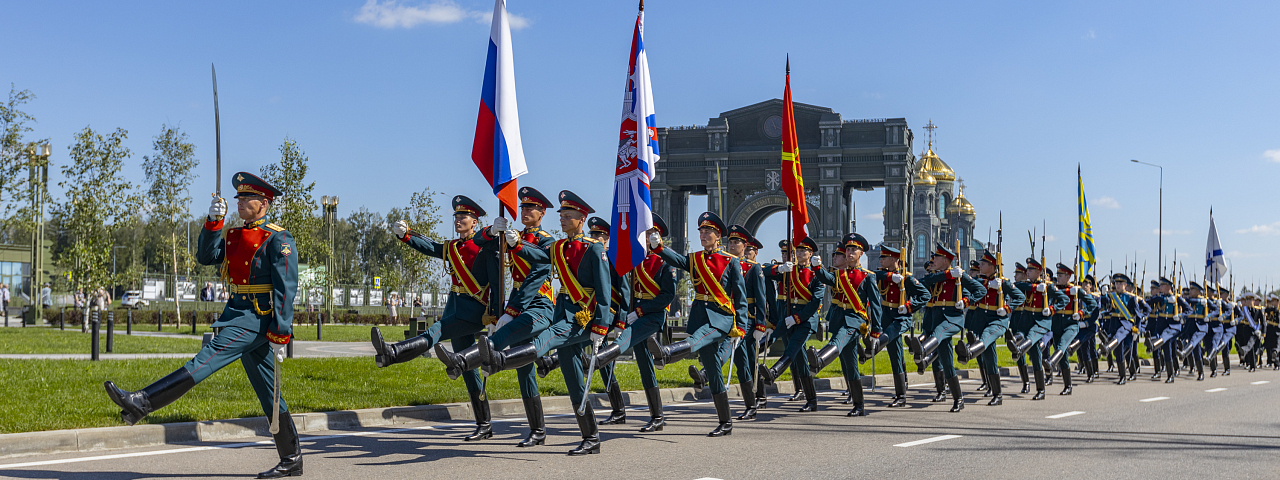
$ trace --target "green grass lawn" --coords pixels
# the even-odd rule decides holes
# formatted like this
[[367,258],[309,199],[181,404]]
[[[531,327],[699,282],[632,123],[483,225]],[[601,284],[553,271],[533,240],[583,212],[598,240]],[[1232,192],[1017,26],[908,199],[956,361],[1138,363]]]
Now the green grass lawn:
[[[323,329],[323,341],[344,342],[369,342],[371,325],[334,325],[324,324]],[[313,341],[317,340],[315,324],[308,325],[294,325],[293,335],[296,340]],[[408,329],[408,326],[400,325],[389,326],[385,325],[380,325],[383,335],[389,340],[398,341],[403,339],[403,331]],[[161,331],[169,333],[177,333],[187,335],[192,334],[192,329],[190,325],[175,328],[172,324],[168,324]],[[157,331],[155,324],[141,326],[134,324],[135,331],[153,332]],[[212,331],[208,325],[197,325],[195,336],[198,337]]]
[[[64,354],[73,353],[86,354],[90,353],[92,339],[91,334],[80,332],[78,328],[63,331],[56,328],[40,327],[0,329],[0,354]],[[201,345],[198,338],[179,338],[151,337],[136,335],[125,335],[123,329],[115,332],[113,343],[113,353],[139,354],[144,353],[196,353]],[[100,333],[100,353],[106,353],[106,335],[105,330]]]
[[[111,379],[124,389],[136,391],[181,366],[182,360],[156,359],[94,362],[69,360],[0,360],[0,384],[8,385],[6,402],[0,403],[0,433],[122,425],[116,407],[108,400],[101,383]],[[283,363],[285,397],[294,413],[457,402],[468,400],[463,381],[449,381],[440,362],[433,360],[419,360],[378,370],[370,358],[294,358]],[[261,416],[262,411],[239,365],[231,365],[204,381],[183,398],[144,420],[149,423],[192,421]],[[519,398],[514,372],[505,372],[489,379],[487,391],[492,399]],[[691,387],[686,370],[693,360],[684,360],[658,372],[661,387]],[[635,363],[620,363],[616,371],[623,390],[642,390]],[[543,396],[568,394],[558,370],[539,382]],[[44,329],[49,341],[37,342],[46,345],[64,337],[85,342],[84,334]],[[886,352],[875,358],[875,373],[891,372]],[[838,361],[823,371],[820,377],[842,376]],[[999,348],[1001,366],[1012,365],[1007,349]],[[10,329],[0,331],[0,344],[12,349],[6,336]],[[185,341],[181,339],[132,337],[150,343],[164,340]],[[862,366],[863,375],[872,373],[870,361]],[[916,370],[907,355],[908,373]],[[594,391],[600,391],[600,380],[594,380]],[[812,340],[808,344],[819,347],[823,342]],[[192,338],[190,352],[199,346]],[[976,361],[966,367],[976,368]]]

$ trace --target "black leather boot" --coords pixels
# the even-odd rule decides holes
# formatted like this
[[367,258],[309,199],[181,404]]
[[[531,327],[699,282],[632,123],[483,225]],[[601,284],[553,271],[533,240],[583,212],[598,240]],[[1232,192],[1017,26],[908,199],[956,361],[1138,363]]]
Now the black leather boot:
[[622,353],[622,346],[615,342],[601,347],[595,354],[595,368],[598,370],[611,362],[615,361]]
[[1064,387],[1060,395],[1071,395],[1073,390],[1072,374],[1069,368],[1061,370]]
[[[465,372],[479,367],[481,362],[481,353],[479,343],[456,353],[450,352],[444,348],[442,344],[438,343],[434,347],[437,357],[446,365],[446,372],[451,380],[456,380]],[[487,338],[482,338],[480,343],[488,343]]]
[[727,391],[722,393],[712,395],[713,402],[715,406],[719,425],[706,436],[710,437],[718,437],[731,435],[733,427],[732,419],[730,417],[730,409]]
[[[805,399],[805,393],[799,377],[794,375],[794,371],[792,376],[793,394],[788,399],[788,401],[796,401]],[[779,374],[787,369],[778,370]],[[790,362],[788,358],[788,367]]]
[[992,398],[987,405],[990,406],[998,406],[1003,404],[1002,388],[999,375],[991,375],[992,379],[990,383]]
[[1022,388],[1020,393],[1024,394],[1029,393],[1030,389],[1030,383],[1028,372],[1028,366],[1024,364],[1019,364],[1017,365],[1019,372],[1020,378],[1022,382]]
[[954,348],[958,360],[963,363],[967,363],[972,360],[977,358],[986,349],[986,345],[981,341],[973,331],[968,331],[966,336],[968,341],[962,344],[958,342]]
[[935,384],[936,395],[932,400],[932,402],[943,402],[947,399],[947,395],[944,380],[942,376],[942,372],[934,369],[933,373]]
[[656,335],[649,337],[646,341],[653,361],[656,368],[660,369],[664,368],[667,364],[674,363],[686,357],[691,351],[691,345],[686,341],[678,341],[665,346],[658,343]]
[[546,434],[545,420],[540,395],[528,398],[522,398],[523,404],[530,427],[530,432],[526,439],[517,444],[517,447],[531,447],[545,444]]
[[303,475],[303,462],[299,439],[294,422],[288,412],[282,412],[279,417],[280,425],[279,432],[272,435],[279,455],[280,461],[276,466],[269,470],[262,472],[256,476],[260,479],[279,478]]
[[907,375],[904,373],[893,373],[894,385],[894,390],[895,394],[888,407],[894,408],[905,407],[906,403],[905,397],[906,391],[906,379]]
[[665,424],[665,419],[662,410],[661,392],[659,387],[650,387],[644,389],[649,410],[650,421],[640,429],[640,433],[650,433],[662,431]]
[[963,393],[962,392],[958,376],[952,376],[947,379],[947,384],[953,397],[953,406],[950,410],[950,412],[958,412],[964,409]]
[[1113,339],[1101,345],[1100,352],[1104,355],[1109,355],[1113,350],[1119,346],[1121,340]]
[[817,376],[821,370],[832,363],[839,356],[839,351],[837,347],[833,345],[825,345],[820,351],[816,351],[811,347],[805,351],[808,357],[809,369],[811,376]]
[[1231,366],[1230,359],[1230,342],[1221,350],[1223,361],[1223,375],[1226,376],[1230,375]]
[[798,412],[813,412],[817,410],[817,401],[816,390],[813,377],[809,376],[800,377],[800,381],[806,400],[805,404]]
[[[486,339],[480,343],[480,356],[484,362],[481,367],[487,375],[493,375],[502,371],[515,369],[532,363],[538,358],[536,347],[531,343],[515,346],[503,351],[492,351],[490,342]],[[485,354],[487,349],[489,353]]]
[[619,385],[615,379],[609,383],[607,390],[607,394],[612,410],[609,416],[604,420],[598,422],[599,425],[605,425],[626,424],[626,414],[623,396]]
[[862,385],[859,383],[850,387],[849,393],[852,400],[853,408],[846,416],[853,417],[858,417],[867,416]]
[[1011,347],[1013,358],[1017,358],[1027,354],[1032,347],[1036,343],[1035,339],[1026,338],[1022,333],[1014,333],[1015,342]]
[[[758,369],[756,376],[755,390],[756,394],[756,405],[757,409],[764,408],[767,404],[767,397],[763,377]],[[761,366],[757,366],[757,368],[762,368]]]
[[978,369],[981,381],[981,384],[977,387],[976,391],[984,391],[988,392],[985,396],[989,396],[989,383],[988,377],[987,370],[985,366],[985,361],[979,358],[978,365]]
[[1116,384],[1119,385],[1123,385],[1127,384],[1128,380],[1128,375],[1126,374],[1126,370],[1127,362],[1118,362],[1118,370],[1119,378]]
[[739,384],[741,389],[744,405],[744,411],[735,418],[738,420],[751,420],[755,419],[757,414],[756,399],[753,382],[742,382]]
[[[790,357],[784,355],[778,359],[772,367],[767,367],[763,365],[758,366],[760,369],[759,374],[764,383],[768,385],[773,385],[778,377],[791,366],[792,360]],[[801,389],[797,389],[797,394]]]
[[1045,397],[1045,373],[1043,369],[1033,369],[1036,386],[1036,392],[1032,399],[1033,400],[1043,400]]
[[482,392],[477,393],[473,392],[469,392],[471,405],[475,414],[477,429],[470,435],[464,437],[464,441],[477,441],[492,438],[493,434],[492,428],[490,407],[486,395]]
[[1213,378],[1217,376],[1217,362],[1216,351],[1210,358],[1208,362],[1209,364],[1210,378]]
[[371,341],[375,351],[375,363],[380,369],[394,364],[406,362],[419,357],[430,350],[431,345],[425,337],[418,336],[393,344],[386,344],[380,331],[376,326],[371,328]]
[[[1049,359],[1048,364],[1050,372],[1059,371],[1062,373],[1066,373],[1070,368],[1069,363],[1064,361],[1067,356],[1069,351],[1061,349],[1055,351],[1053,355]],[[1064,363],[1068,363],[1064,369],[1063,365]]]
[[601,441],[598,434],[598,428],[594,416],[594,412],[591,404],[588,399],[584,399],[586,403],[585,410],[583,415],[577,415],[578,405],[573,405],[575,416],[583,439],[579,446],[567,452],[569,456],[579,456],[600,453]]
[[545,356],[537,357],[534,361],[539,378],[543,378],[552,371],[560,367],[560,360],[557,353]]
[[121,390],[111,381],[105,381],[104,386],[110,399],[122,408],[121,415],[122,420],[130,425],[134,425],[148,414],[169,404],[181,397],[195,385],[194,380],[185,367],[181,367],[165,377],[141,390],[132,392]]
[[708,383],[704,370],[699,368],[696,364],[694,365],[690,365],[688,370],[690,378],[693,380],[693,388],[700,390]]
[[1198,374],[1197,381],[1203,381],[1205,377],[1204,376],[1204,365],[1203,358],[1197,354],[1193,360]]
[[921,353],[915,357],[915,361],[919,367],[921,373],[936,357],[935,353],[941,342],[936,338],[930,337],[926,337],[920,341],[919,346]]

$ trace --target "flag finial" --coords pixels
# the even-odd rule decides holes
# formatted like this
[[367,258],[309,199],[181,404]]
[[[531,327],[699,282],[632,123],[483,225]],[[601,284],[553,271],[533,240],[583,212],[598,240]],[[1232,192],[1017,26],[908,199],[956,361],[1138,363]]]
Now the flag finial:
[[789,61],[789,53],[787,54],[786,63],[786,73],[788,76],[790,72]]
[[644,2],[645,1],[641,0],[639,2],[639,11],[643,12],[644,10]]

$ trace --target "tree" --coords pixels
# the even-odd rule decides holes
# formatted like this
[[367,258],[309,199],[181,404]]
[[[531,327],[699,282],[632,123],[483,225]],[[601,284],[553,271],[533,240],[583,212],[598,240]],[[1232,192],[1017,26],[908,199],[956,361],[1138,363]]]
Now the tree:
[[[264,180],[281,191],[282,195],[276,198],[267,215],[268,220],[281,225],[292,233],[300,264],[315,263],[329,255],[329,247],[326,240],[320,237],[321,218],[317,214],[318,204],[313,194],[315,181],[307,182],[308,163],[309,159],[293,139],[286,137],[279,149],[281,156],[279,162],[266,165],[261,169],[261,175]],[[309,291],[314,285],[299,285],[301,291]]]
[[33,130],[28,124],[37,121],[34,117],[20,109],[23,105],[36,98],[29,90],[16,91],[16,86],[11,85],[11,90],[7,102],[0,104],[0,205],[3,209],[4,216],[0,221],[0,243],[13,243],[24,242],[29,239],[19,239],[17,234],[25,234],[35,230],[35,215],[31,208],[33,197],[37,190],[31,188],[33,179],[30,175],[21,175],[23,168],[38,162],[41,167],[46,158],[28,155],[36,145],[46,143],[48,140],[24,141],[24,134]]
[[180,293],[176,287],[180,269],[189,272],[194,262],[193,256],[184,246],[180,255],[175,230],[179,223],[187,219],[187,207],[191,200],[189,189],[193,180],[193,169],[200,163],[195,157],[195,146],[189,142],[186,133],[170,125],[162,125],[161,133],[153,138],[154,155],[143,157],[143,168],[149,185],[146,192],[152,218],[169,230],[168,245],[171,255],[174,278],[176,317],[181,321]]
[[125,160],[131,156],[130,150],[122,145],[128,132],[120,128],[106,137],[87,127],[75,136],[74,142],[69,148],[69,164],[60,167],[64,180],[57,184],[65,190],[65,202],[53,206],[54,220],[61,225],[69,238],[67,247],[55,252],[57,261],[67,267],[72,276],[73,288],[94,289],[112,284],[110,263],[112,246],[112,235],[118,225],[122,225],[134,215],[140,203],[131,183],[123,179],[121,173]]
[[[406,213],[405,219],[413,230],[435,240],[443,240],[438,228],[444,223],[436,199],[441,194],[428,187],[421,191],[412,194]],[[409,255],[404,261],[406,288],[417,291],[434,290],[440,285],[446,275],[443,263],[434,261],[422,255]]]

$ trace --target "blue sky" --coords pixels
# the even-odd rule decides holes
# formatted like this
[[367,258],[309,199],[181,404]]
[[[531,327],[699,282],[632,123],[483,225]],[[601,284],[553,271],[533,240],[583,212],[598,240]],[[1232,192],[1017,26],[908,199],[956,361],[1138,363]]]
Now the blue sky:
[[[1048,221],[1050,259],[1073,254],[1076,164],[1082,164],[1102,269],[1135,254],[1156,270],[1156,169],[1129,163],[1132,157],[1165,166],[1165,252],[1176,250],[1195,266],[1201,264],[1211,205],[1238,283],[1280,281],[1280,260],[1270,248],[1280,236],[1271,188],[1280,176],[1280,126],[1277,90],[1280,4],[1272,2],[701,2],[649,0],[646,33],[659,125],[701,124],[718,113],[782,95],[782,59],[791,54],[795,101],[831,107],[847,118],[905,117],[921,140],[928,119],[939,125],[937,153],[963,177],[979,216],[979,239],[1004,211],[1008,252],[1025,251],[1024,230]],[[340,195],[344,212],[361,205],[380,211],[407,203],[411,193],[425,187],[487,199],[488,187],[468,160],[493,2],[485,0],[296,2],[6,2],[0,79],[39,96],[27,108],[39,121],[33,136],[53,139],[55,163],[64,160],[70,137],[82,127],[129,129],[134,156],[127,172],[140,181],[140,161],[163,122],[181,125],[196,143],[202,171],[192,197],[205,198],[213,175],[213,124],[208,65],[218,64],[225,171],[250,170],[275,159],[284,136],[293,136],[310,157],[318,194]],[[522,133],[531,171],[522,181],[550,193],[569,187],[606,211],[635,2],[629,1],[510,1],[518,28],[513,35]],[[878,242],[883,191],[855,193],[860,231]],[[763,228],[783,232],[776,215]]]

